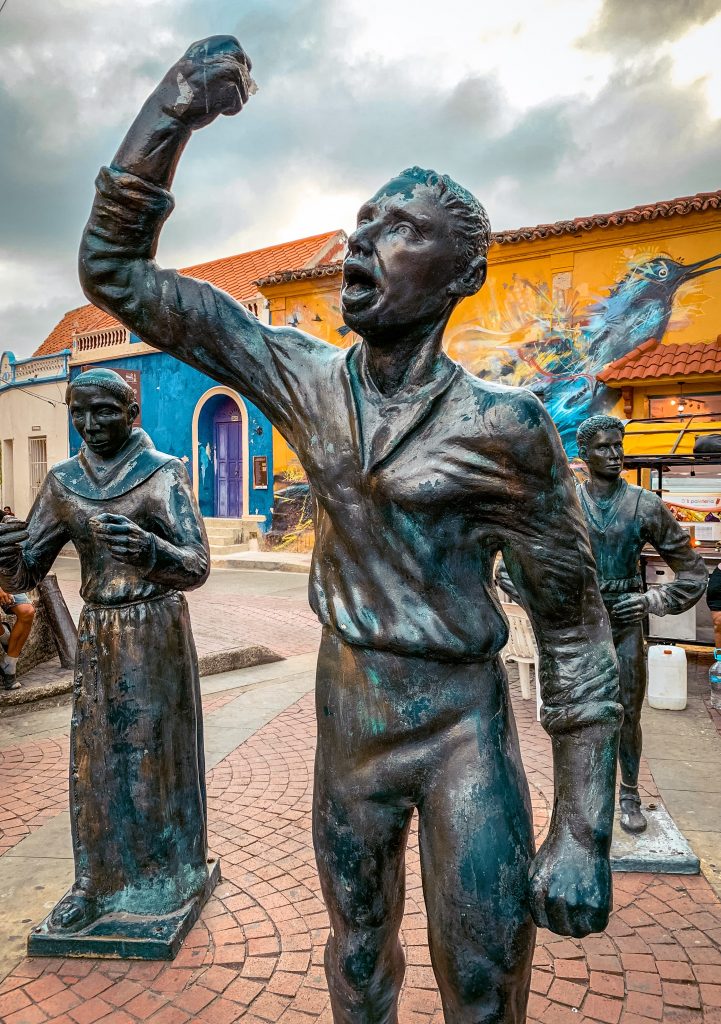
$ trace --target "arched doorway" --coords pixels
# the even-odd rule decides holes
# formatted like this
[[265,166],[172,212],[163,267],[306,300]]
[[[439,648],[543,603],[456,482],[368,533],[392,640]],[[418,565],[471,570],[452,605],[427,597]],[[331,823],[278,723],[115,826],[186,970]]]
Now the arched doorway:
[[248,508],[249,469],[248,446],[248,417],[244,402],[234,391],[224,387],[216,387],[206,392],[197,403],[193,418],[193,485],[202,513],[205,517],[238,519],[243,517]]

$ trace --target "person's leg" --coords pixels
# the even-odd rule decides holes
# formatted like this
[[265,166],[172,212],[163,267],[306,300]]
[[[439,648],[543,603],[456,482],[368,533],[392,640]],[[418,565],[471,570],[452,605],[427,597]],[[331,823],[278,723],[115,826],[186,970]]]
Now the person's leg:
[[313,801],[313,838],[322,891],[332,926],[326,947],[325,966],[335,1024],[397,1024],[397,1001],[404,974],[404,960],[398,936],[404,906],[405,848],[415,800],[406,787],[408,776],[415,777],[404,760],[416,751],[402,722],[403,689],[410,671],[403,659],[350,647],[324,629],[316,678],[316,703],[318,734]]
[[25,594],[15,595],[15,603],[8,609],[8,613],[15,616],[15,622],[10,631],[6,645],[0,648],[0,670],[2,674],[3,688],[8,689],[18,689],[20,685],[16,679],[16,668],[18,658],[31,631],[35,613],[34,607]]
[[638,782],[642,745],[641,715],[647,682],[647,670],[642,625],[636,623],[625,627],[613,627],[613,635],[619,667],[619,692],[624,714],[620,735],[619,753],[620,783],[619,800],[621,812],[620,825],[628,832],[637,833],[645,830],[647,823],[641,811],[641,801],[638,789]]
[[22,651],[31,631],[35,615],[35,609],[32,603],[28,602],[13,605],[12,614],[16,616],[16,622],[11,630],[7,648],[7,653],[9,657],[17,659]]
[[530,798],[522,766],[515,727],[508,708],[504,681],[498,677],[503,670],[493,667],[494,679],[476,680],[485,688],[497,687],[500,699],[496,714],[470,716],[454,729],[419,808],[421,861],[432,961],[442,998],[445,1020],[454,1024],[522,1024],[526,1018],[535,932],[527,901],[528,874],[534,851]]
[[325,952],[325,967],[335,1024],[396,1024],[398,996],[403,979],[405,964],[398,936],[404,906],[406,842],[412,809],[384,805],[367,798],[359,799],[351,780],[338,779],[330,765],[324,765],[322,755],[317,763],[313,810],[313,837],[322,891],[330,919],[331,929]]

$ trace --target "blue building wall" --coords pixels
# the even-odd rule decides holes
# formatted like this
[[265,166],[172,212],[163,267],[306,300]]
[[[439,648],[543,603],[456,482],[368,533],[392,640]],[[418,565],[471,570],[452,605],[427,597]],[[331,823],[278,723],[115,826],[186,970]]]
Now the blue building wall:
[[[151,437],[157,449],[183,459],[191,477],[193,473],[192,420],[196,405],[204,393],[218,385],[216,381],[165,353],[150,353],[103,361],[97,364],[110,369],[136,370],[140,373],[141,426]],[[268,528],[273,500],[273,456],[272,427],[268,419],[250,402],[243,399],[248,415],[249,465],[242,467],[249,479],[249,506],[243,514],[257,514],[267,517],[260,527]],[[200,412],[198,444],[204,451],[199,453],[200,477],[198,494],[201,511],[205,516],[214,516],[213,428],[211,415]],[[253,487],[252,456],[266,456],[268,468],[268,488]],[[82,441],[70,422],[69,429],[69,446],[71,456],[78,453]],[[81,372],[81,366],[73,366],[70,373],[71,381]],[[208,444],[211,450],[209,459],[204,454]],[[211,410],[215,403],[208,403]]]

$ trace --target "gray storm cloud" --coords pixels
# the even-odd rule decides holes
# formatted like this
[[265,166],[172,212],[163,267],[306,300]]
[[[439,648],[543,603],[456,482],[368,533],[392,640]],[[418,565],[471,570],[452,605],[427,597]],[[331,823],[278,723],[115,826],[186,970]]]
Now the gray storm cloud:
[[[75,276],[76,243],[88,213],[97,167],[110,160],[133,114],[157,79],[193,39],[220,32],[235,33],[250,53],[260,90],[237,119],[221,119],[191,141],[176,179],[177,208],[164,234],[159,258],[168,265],[179,266],[290,238],[287,226],[299,191],[309,181],[330,194],[337,190],[364,198],[401,167],[419,163],[451,174],[487,202],[494,227],[500,228],[581,215],[718,187],[721,125],[708,117],[701,85],[674,86],[669,61],[649,43],[629,58],[627,40],[643,30],[644,11],[674,8],[652,39],[669,38],[721,9],[721,2],[625,3],[607,0],[593,34],[593,46],[601,46],[616,62],[598,95],[565,97],[535,103],[532,82],[524,110],[512,107],[494,73],[485,73],[482,52],[477,72],[445,88],[405,63],[370,54],[360,64],[347,58],[354,25],[331,0],[194,3],[176,0],[101,5],[82,0],[47,5],[38,0],[10,0],[0,20],[0,264],[12,267],[12,294],[0,292],[0,346],[26,355],[39,344],[65,310],[83,302]],[[352,226],[355,210],[349,205],[344,223],[317,223],[316,231]]]

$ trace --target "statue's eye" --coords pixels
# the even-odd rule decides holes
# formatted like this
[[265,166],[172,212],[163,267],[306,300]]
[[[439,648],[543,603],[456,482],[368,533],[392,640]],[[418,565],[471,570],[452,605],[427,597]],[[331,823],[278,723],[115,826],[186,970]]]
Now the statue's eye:
[[664,267],[661,267],[658,272],[658,276],[662,278],[666,277],[668,274],[668,269]]

